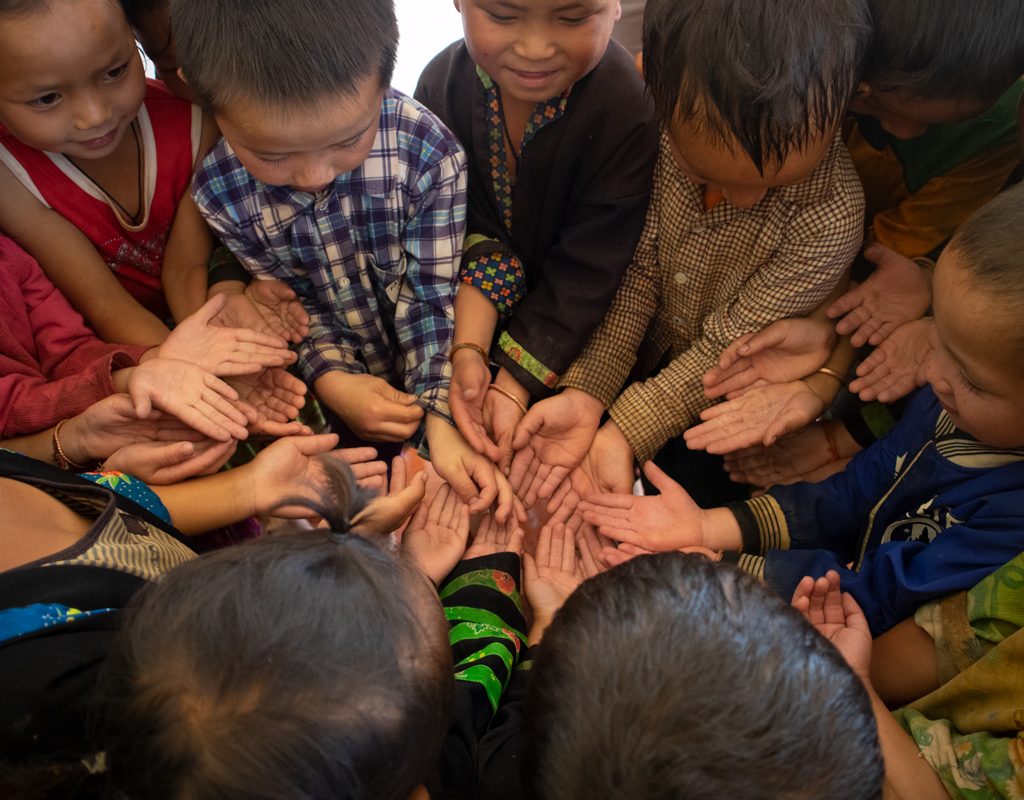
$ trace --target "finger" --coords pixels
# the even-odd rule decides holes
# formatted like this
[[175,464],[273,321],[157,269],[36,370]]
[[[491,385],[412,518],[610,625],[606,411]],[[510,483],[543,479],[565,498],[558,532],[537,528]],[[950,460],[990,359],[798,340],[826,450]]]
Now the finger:
[[619,544],[619,550],[632,556],[643,555],[650,555],[656,552],[649,549],[626,543]]
[[524,553],[522,557],[524,578],[524,584],[529,585],[537,581],[539,577],[535,559],[528,553]]
[[[354,464],[350,464],[349,467],[357,481],[366,481],[371,478],[379,477],[383,477],[387,475],[387,465],[382,461],[362,461]],[[334,453],[330,453],[329,456],[335,458]]]
[[603,548],[598,556],[608,567],[613,568],[624,563],[633,557],[615,548]]
[[541,567],[549,567],[551,563],[552,531],[551,526],[545,525],[540,530],[535,551],[535,557],[537,565]]
[[862,293],[858,286],[843,295],[830,305],[826,311],[826,315],[830,318],[837,318],[847,313],[861,304],[862,300]]
[[523,544],[525,536],[525,532],[520,528],[516,528],[511,533],[507,543],[506,550],[519,555],[523,555]]
[[653,460],[645,462],[642,468],[644,474],[654,487],[661,493],[671,492],[680,488],[679,484],[664,472],[661,468],[657,466]]
[[728,370],[739,359],[747,352],[743,349],[751,340],[753,334],[744,334],[729,344],[721,354],[717,363],[717,367],[722,370]]
[[521,419],[516,428],[513,440],[513,448],[519,452],[528,445],[533,436],[541,430],[544,426],[544,416],[543,411],[538,411],[539,405],[528,410],[527,414]]
[[391,473],[389,487],[389,492],[393,493],[397,493],[401,491],[408,485],[407,474],[407,464],[404,458],[400,455],[393,457],[391,465]]
[[228,299],[226,295],[221,293],[213,296],[196,311],[191,316],[192,320],[202,325],[206,325],[218,314],[225,308]]
[[566,573],[573,574],[576,570],[576,546],[575,537],[569,533],[564,525],[555,525],[554,532],[561,542],[561,556],[560,560],[561,570]]
[[[497,471],[494,465],[483,461],[475,460],[471,467],[470,479],[474,489],[471,500],[463,499],[469,503],[471,512],[481,512],[487,510],[494,502],[498,495]],[[511,509],[510,504],[502,509],[506,520]]]
[[[635,497],[631,495],[601,494],[599,495],[592,495],[590,499],[580,502],[577,507],[580,512],[591,512],[596,515],[600,515],[610,521],[627,522],[635,516]],[[616,503],[624,502],[624,505],[603,504],[605,498]]]
[[737,371],[734,375],[726,376],[716,383],[711,385],[705,384],[705,395],[710,399],[718,399],[719,397],[732,395],[740,392],[744,389],[751,387],[760,379],[757,371],[752,365]]
[[562,466],[554,465],[549,468],[547,475],[543,479],[540,484],[537,491],[537,497],[540,499],[550,499],[554,494],[564,483],[568,477],[569,469]]
[[860,347],[868,343],[871,337],[879,327],[879,320],[872,315],[865,319],[857,330],[851,337],[851,343],[855,347]]
[[[496,519],[501,522],[511,522],[514,511],[516,517],[519,518],[519,513],[515,506],[517,499],[506,478],[499,472],[495,470],[494,477],[497,488],[497,504],[495,512]],[[526,521],[524,516],[520,521]]]
[[551,497],[545,508],[546,512],[553,515],[558,515],[565,513],[566,519],[579,501],[578,495],[574,499],[570,496],[574,494],[571,481],[567,473],[566,477],[562,482],[560,486],[553,492]]
[[459,507],[465,505],[459,501],[458,495],[450,491],[445,493],[445,499],[439,513],[438,519],[440,526],[446,529],[452,529]]
[[[370,446],[361,446],[363,447],[342,448],[335,451],[332,455],[345,461],[350,465],[354,465],[367,462],[375,462],[378,454],[376,449]],[[376,462],[382,464],[384,462]]]
[[809,597],[812,588],[814,584],[814,579],[808,575],[801,578],[794,590],[791,600],[791,604],[795,604],[798,599],[805,599]]

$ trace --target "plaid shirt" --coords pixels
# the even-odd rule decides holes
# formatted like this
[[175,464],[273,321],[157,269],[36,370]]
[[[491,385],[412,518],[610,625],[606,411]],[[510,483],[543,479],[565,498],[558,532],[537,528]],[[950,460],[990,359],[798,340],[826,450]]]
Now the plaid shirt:
[[[603,401],[641,462],[652,458],[668,440],[684,432],[712,402],[704,394],[701,378],[733,340],[785,317],[805,315],[821,304],[843,278],[863,239],[864,196],[847,150],[838,136],[822,162],[807,179],[795,184],[771,189],[752,209],[739,209],[724,199],[708,212],[703,205],[703,188],[686,178],[675,162],[668,138],[663,136],[646,223],[635,253],[612,307],[581,355],[563,375],[559,386],[579,388]],[[633,383],[619,394],[631,371],[647,378]]]
[[217,235],[256,277],[281,279],[294,290],[311,316],[310,335],[299,346],[299,365],[309,382],[332,370],[376,375],[420,398],[424,407],[450,420],[446,399],[451,370],[447,358],[453,332],[453,304],[465,222],[466,161],[458,141],[429,111],[395,90],[388,90],[383,101],[378,133],[368,159],[354,171],[338,176],[329,187],[315,195],[258,181],[245,169],[227,142],[222,139],[205,159],[193,181],[193,195],[201,213]]

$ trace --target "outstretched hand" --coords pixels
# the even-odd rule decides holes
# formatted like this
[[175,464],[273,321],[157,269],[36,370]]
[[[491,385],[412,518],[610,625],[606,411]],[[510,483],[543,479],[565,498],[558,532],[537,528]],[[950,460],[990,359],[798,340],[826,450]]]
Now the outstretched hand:
[[832,569],[824,576],[816,580],[806,575],[797,586],[792,599],[792,604],[823,636],[834,644],[854,672],[865,681],[869,679],[872,646],[872,638],[867,620],[862,610],[852,595],[840,591],[840,575]]
[[189,441],[164,442],[160,441],[144,441],[120,446],[103,464],[100,470],[122,472],[135,476],[149,485],[167,485],[174,484],[199,475],[207,475],[218,470],[234,454],[237,444],[234,440],[223,442],[206,439],[197,443]]
[[536,644],[537,633],[542,631],[573,592],[584,580],[576,555],[575,538],[561,525],[541,527],[535,555],[525,554],[523,558],[524,580],[524,590],[534,615],[534,626],[531,632],[532,643]]
[[375,498],[352,520],[353,526],[358,526],[361,530],[386,535],[400,529],[403,524],[422,503],[426,490],[428,475],[426,471],[420,472],[410,481],[408,477],[407,461],[400,454],[392,460],[391,478],[388,493]]
[[650,496],[615,493],[598,493],[587,496],[579,505],[584,521],[595,526],[601,535],[616,541],[638,546],[651,551],[666,551],[694,545],[707,546],[704,528],[705,512],[695,503],[685,490],[649,460],[643,467],[644,473],[661,494]]
[[299,379],[283,369],[271,368],[252,375],[234,377],[226,381],[238,394],[240,400],[253,408],[257,419],[250,423],[249,429],[252,434],[278,437],[313,433],[311,429],[295,419],[301,408],[305,405],[306,385]]
[[892,331],[857,368],[857,378],[850,383],[850,391],[858,394],[861,400],[867,402],[875,400],[886,403],[900,399],[916,388],[916,375],[921,365],[926,362],[932,350],[932,332],[934,325],[933,318],[924,318],[906,323]]
[[797,433],[781,438],[770,446],[756,445],[729,453],[725,457],[724,467],[733,481],[765,488],[775,485],[795,482],[824,466],[848,455],[837,451],[830,440],[825,426],[838,426],[842,423],[831,421],[815,422]]
[[822,400],[804,380],[755,387],[733,399],[706,409],[701,414],[702,423],[683,432],[688,448],[720,455],[759,444],[770,445],[786,434],[802,429],[819,417],[824,410]]
[[840,318],[836,325],[837,332],[842,335],[851,334],[851,342],[856,348],[865,344],[878,345],[898,327],[921,317],[931,304],[931,279],[929,274],[912,260],[876,242],[864,251],[865,258],[875,264],[875,271],[861,284],[851,289],[828,308],[826,313],[831,318]]
[[711,399],[736,396],[746,390],[763,383],[781,383],[798,380],[814,372],[828,361],[835,343],[835,331],[826,321],[810,318],[791,318],[777,321],[758,332],[739,337],[724,350],[717,365],[706,372],[703,378],[706,396]]
[[462,349],[452,355],[452,375],[449,392],[449,407],[456,426],[469,445],[476,451],[497,464],[501,458],[501,452],[496,442],[492,439],[485,422],[483,407],[491,377],[489,366],[479,353]]
[[522,553],[524,532],[513,518],[500,522],[489,514],[484,516],[470,545],[466,550],[464,559],[487,556],[503,552]]
[[469,509],[447,483],[441,483],[429,501],[421,503],[402,537],[402,551],[437,586],[447,576],[464,555],[469,529]]
[[159,358],[175,359],[192,363],[217,376],[247,375],[257,373],[268,367],[282,367],[294,362],[297,356],[288,349],[287,342],[281,337],[245,327],[223,327],[213,321],[224,310],[230,299],[224,294],[218,294],[209,299],[200,309],[187,317],[171,331],[164,343],[157,348],[156,353]]

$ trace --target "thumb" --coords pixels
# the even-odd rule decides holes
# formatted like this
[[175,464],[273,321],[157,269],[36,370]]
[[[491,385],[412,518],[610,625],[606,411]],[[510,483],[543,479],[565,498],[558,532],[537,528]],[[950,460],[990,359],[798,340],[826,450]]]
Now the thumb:
[[219,313],[224,309],[228,299],[226,294],[221,293],[213,296],[198,310],[192,315],[196,322],[206,325]]
[[887,254],[887,249],[882,245],[876,242],[868,246],[864,251],[864,258],[870,262],[879,265],[884,261]]
[[410,394],[391,387],[388,387],[391,389],[393,402],[408,406],[416,403],[418,399],[416,395]]
[[330,433],[325,434],[298,436],[287,437],[299,451],[301,453],[305,455],[314,455],[327,452],[337,447],[339,439],[337,434]]
[[129,387],[129,393],[133,404],[135,415],[140,419],[146,419],[152,410],[152,399],[148,391],[134,387]]
[[537,566],[533,556],[527,552],[522,553],[522,560],[524,577],[524,581],[527,587],[538,578]]
[[681,488],[678,483],[671,478],[652,461],[647,461],[642,468],[645,475],[658,490],[662,494]]
[[512,442],[512,448],[517,451],[526,447],[532,437],[542,429],[544,425],[544,417],[542,412],[536,410],[539,406],[529,409],[525,416],[520,420],[515,430]]
[[754,355],[779,344],[783,341],[785,334],[785,326],[776,323],[771,325],[766,328],[751,335],[747,342],[740,348],[740,352],[744,355]]

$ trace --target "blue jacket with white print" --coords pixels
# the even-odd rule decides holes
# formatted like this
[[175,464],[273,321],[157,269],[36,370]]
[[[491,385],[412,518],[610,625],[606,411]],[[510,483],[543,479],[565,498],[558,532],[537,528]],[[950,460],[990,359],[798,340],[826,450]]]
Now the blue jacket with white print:
[[833,569],[840,573],[843,591],[849,591],[859,601],[876,636],[914,613],[919,606],[933,598],[969,588],[1024,550],[1024,450],[1002,450],[983,444],[955,426],[928,386],[916,394],[895,429],[849,462],[845,470],[821,482],[776,487],[760,497],[730,506],[743,530],[743,553],[731,556],[742,568],[759,575],[784,598],[789,598],[803,575],[818,577]]

